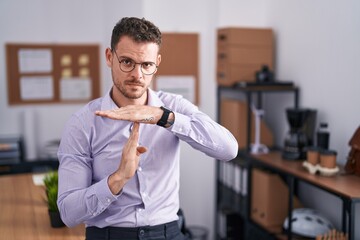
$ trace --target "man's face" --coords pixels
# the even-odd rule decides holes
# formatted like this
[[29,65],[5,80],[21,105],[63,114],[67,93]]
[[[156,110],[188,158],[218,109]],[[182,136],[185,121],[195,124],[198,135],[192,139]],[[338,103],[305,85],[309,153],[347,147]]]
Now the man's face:
[[127,99],[138,99],[142,97],[147,97],[144,94],[149,86],[152,80],[154,75],[144,75],[141,69],[141,64],[136,64],[134,69],[129,72],[125,72],[120,69],[120,65],[119,61],[125,60],[125,62],[132,61],[138,63],[149,62],[153,62],[157,65],[160,65],[161,58],[158,52],[160,47],[155,43],[137,43],[127,36],[123,36],[117,45],[115,50],[116,54],[109,49],[106,51],[107,65],[111,67],[113,82],[116,89],[112,89],[117,91]]

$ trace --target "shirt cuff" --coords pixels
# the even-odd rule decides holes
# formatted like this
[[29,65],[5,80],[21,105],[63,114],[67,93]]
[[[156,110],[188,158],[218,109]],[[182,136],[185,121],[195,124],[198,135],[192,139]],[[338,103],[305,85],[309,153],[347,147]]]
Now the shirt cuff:
[[191,119],[187,116],[179,113],[175,113],[174,111],[175,117],[175,121],[171,128],[171,131],[177,134],[188,136],[191,129],[190,120]]
[[112,202],[116,201],[121,194],[122,192],[118,195],[113,195],[109,188],[108,183],[108,178],[105,178],[96,184],[95,193],[98,199],[103,205],[105,208],[109,206]]

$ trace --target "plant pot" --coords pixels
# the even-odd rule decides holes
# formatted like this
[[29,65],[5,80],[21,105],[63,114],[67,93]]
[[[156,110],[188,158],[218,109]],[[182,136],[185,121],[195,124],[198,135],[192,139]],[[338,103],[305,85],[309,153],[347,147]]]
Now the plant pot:
[[60,216],[60,214],[61,213],[57,212],[48,211],[49,214],[51,227],[56,228],[62,227],[65,226],[65,225],[62,220]]

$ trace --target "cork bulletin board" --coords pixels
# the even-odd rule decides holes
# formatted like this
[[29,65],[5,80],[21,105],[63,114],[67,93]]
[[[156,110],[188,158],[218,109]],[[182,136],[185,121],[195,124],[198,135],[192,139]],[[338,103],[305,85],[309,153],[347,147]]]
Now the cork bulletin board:
[[162,46],[160,52],[162,60],[156,75],[154,83],[154,88],[157,90],[162,90],[180,94],[195,104],[199,104],[199,42],[198,44],[199,38],[197,33],[162,33]]
[[99,45],[43,44],[20,44],[12,43],[6,45],[7,76],[8,98],[9,105],[39,104],[44,103],[50,104],[63,103],[80,103],[89,101],[100,96],[99,52]]

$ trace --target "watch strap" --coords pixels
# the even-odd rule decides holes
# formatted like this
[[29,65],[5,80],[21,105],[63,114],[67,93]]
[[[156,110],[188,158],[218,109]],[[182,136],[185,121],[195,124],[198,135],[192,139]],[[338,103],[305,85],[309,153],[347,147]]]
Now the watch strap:
[[172,125],[168,120],[169,116],[172,111],[162,106],[160,107],[163,111],[163,113],[160,119],[157,123],[157,125],[164,127],[168,127]]

